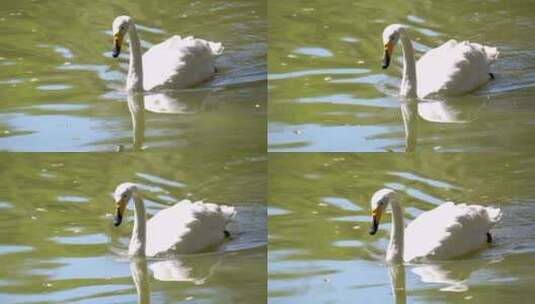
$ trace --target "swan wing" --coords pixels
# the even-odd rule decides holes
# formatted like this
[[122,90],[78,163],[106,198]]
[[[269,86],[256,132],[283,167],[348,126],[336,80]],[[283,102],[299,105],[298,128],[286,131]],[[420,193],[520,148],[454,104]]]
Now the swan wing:
[[486,242],[486,234],[501,217],[501,210],[497,208],[487,207],[476,205],[456,204],[449,202],[443,204],[436,208],[424,213],[419,216],[408,225],[405,230],[405,246],[404,259],[407,261],[412,261],[420,259],[446,259],[461,256],[479,248]]
[[450,96],[461,95],[474,90],[488,82],[490,79],[490,66],[497,58],[499,53],[495,47],[490,47],[475,43],[471,43],[467,41],[459,42],[455,40],[450,40],[442,45],[429,51],[419,59],[416,66],[417,72],[417,91],[418,97],[423,98],[433,95],[446,95]]
[[224,239],[224,232],[226,224],[234,218],[236,211],[234,207],[200,202],[192,202],[188,200],[184,200],[171,207],[163,210],[158,213],[147,222],[147,243],[146,250],[148,256],[156,256],[171,252],[176,253],[195,253],[220,244]]
[[223,50],[222,44],[196,38],[190,37],[183,38],[176,35],[152,47],[144,53],[142,58],[143,62],[144,89],[147,91],[153,90],[159,87],[171,87],[177,89],[190,87],[201,82],[214,75],[215,71],[215,57],[221,54]]

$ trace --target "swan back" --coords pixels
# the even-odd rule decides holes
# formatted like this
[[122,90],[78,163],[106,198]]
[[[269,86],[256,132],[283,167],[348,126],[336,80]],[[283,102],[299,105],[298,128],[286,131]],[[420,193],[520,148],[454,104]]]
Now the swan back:
[[422,259],[445,259],[458,257],[478,249],[486,242],[486,234],[500,219],[502,214],[500,209],[491,207],[486,207],[478,205],[455,204],[452,202],[448,202],[443,204],[436,208],[420,215],[407,226],[405,230],[405,242],[404,261],[412,261]]
[[178,253],[182,254],[199,252],[218,245],[224,240],[225,236],[224,232],[226,224],[235,217],[236,211],[234,207],[209,203],[197,202],[192,202],[188,200],[183,200],[175,205],[159,212],[153,217],[148,222],[146,251],[148,256],[154,256],[163,255],[167,253]]
[[418,86],[417,87],[417,95],[421,98],[425,98],[436,94],[443,95],[453,96],[465,94],[478,88],[490,80],[490,65],[495,62],[499,54],[497,48],[485,46],[477,43],[471,43],[467,41],[458,42],[455,40],[450,40],[442,45],[429,51],[420,58],[416,65]]
[[144,88],[146,91],[153,90],[161,86],[172,86],[177,89],[189,87],[205,80],[213,75],[215,71],[215,63],[214,59],[223,52],[223,47],[221,43],[211,42],[206,40],[190,37],[183,38],[180,36],[176,35],[163,42],[152,47],[143,55],[144,81]]

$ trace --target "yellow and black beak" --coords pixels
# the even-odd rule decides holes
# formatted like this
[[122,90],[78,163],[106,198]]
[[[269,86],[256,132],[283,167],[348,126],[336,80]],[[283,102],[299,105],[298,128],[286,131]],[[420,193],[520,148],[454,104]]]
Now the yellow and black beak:
[[380,204],[377,208],[372,211],[372,223],[370,227],[369,232],[370,235],[374,235],[377,231],[379,226],[380,221],[383,210],[382,204],[381,206]]
[[120,33],[116,33],[113,37],[113,45],[112,56],[115,58],[119,56],[123,40],[123,35]]
[[123,216],[124,211],[126,207],[126,202],[122,199],[116,202],[116,210],[114,220],[114,226],[118,226],[121,224]]
[[384,55],[382,63],[382,68],[385,69],[389,67],[392,54],[393,54],[394,46],[394,44],[391,40],[384,45]]

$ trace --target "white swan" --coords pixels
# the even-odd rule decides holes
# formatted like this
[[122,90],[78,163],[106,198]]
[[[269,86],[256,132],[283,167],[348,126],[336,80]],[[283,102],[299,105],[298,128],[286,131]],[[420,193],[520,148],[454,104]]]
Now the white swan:
[[369,231],[372,235],[377,232],[382,213],[390,203],[392,210],[392,225],[391,234],[386,256],[387,262],[399,263],[404,261],[409,262],[424,260],[435,260],[455,258],[469,253],[481,248],[487,242],[491,242],[490,230],[500,219],[502,214],[500,208],[486,207],[478,205],[455,204],[451,202],[444,203],[436,208],[421,214],[404,229],[402,209],[392,189],[381,189],[374,194],[371,200],[373,223]]
[[159,44],[152,46],[142,57],[139,38],[132,18],[128,16],[119,16],[112,23],[113,41],[113,57],[119,56],[124,37],[129,34],[130,60],[126,86],[127,91],[140,92],[144,90],[149,91],[165,87],[171,87],[177,89],[186,88],[199,83],[213,76],[216,70],[214,58],[222,53],[223,47],[221,43],[217,43],[191,37],[182,38],[176,35]]
[[438,47],[427,52],[415,63],[413,48],[405,26],[398,24],[391,24],[383,32],[384,56],[382,68],[386,69],[389,65],[396,43],[401,40],[403,55],[403,73],[400,91],[400,96],[415,98],[415,97],[424,98],[435,95],[453,96],[466,94],[480,87],[486,83],[493,77],[489,70],[490,66],[497,58],[499,53],[495,47],[490,47],[465,41],[461,42],[452,39]]
[[121,224],[125,208],[130,200],[134,200],[134,213],[135,217],[133,230],[128,253],[132,256],[164,256],[168,254],[183,254],[200,252],[219,245],[223,242],[228,233],[225,229],[226,224],[235,217],[236,211],[234,207],[186,200],[181,201],[173,206],[158,212],[147,222],[143,199],[136,185],[132,183],[123,183],[116,187],[114,194],[116,209],[114,223],[115,227]]

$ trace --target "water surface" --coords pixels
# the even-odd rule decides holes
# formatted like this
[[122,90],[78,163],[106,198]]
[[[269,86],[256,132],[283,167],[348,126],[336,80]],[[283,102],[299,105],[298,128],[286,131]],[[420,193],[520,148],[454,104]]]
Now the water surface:
[[[535,90],[535,45],[532,39],[526,39],[535,29],[535,4],[522,1],[434,1],[426,0],[404,1],[338,1],[334,2],[312,1],[269,1],[269,95],[270,101],[268,134],[269,150],[274,151],[402,151],[406,150],[429,151],[517,151],[532,150],[535,143],[531,135],[535,132],[535,107],[533,101]],[[411,140],[407,143],[404,111],[397,95],[401,74],[401,49],[397,48],[389,70],[381,70],[381,59],[383,50],[381,34],[384,28],[391,23],[402,23],[411,27],[410,31],[417,56],[451,39],[468,40],[498,47],[501,54],[498,62],[492,69],[497,78],[482,89],[463,97],[419,105],[414,112],[409,131]]]
[[[507,303],[526,303],[533,295],[533,283],[535,279],[535,238],[533,234],[535,218],[535,174],[532,170],[535,158],[530,154],[508,155],[443,154],[425,153],[409,156],[398,154],[293,154],[271,153],[269,161],[269,224],[268,283],[269,303]],[[454,260],[425,264],[406,265],[403,269],[389,269],[384,262],[390,231],[390,213],[384,214],[378,235],[370,236],[367,231],[371,222],[370,198],[375,191],[386,186],[397,190],[404,212],[404,219],[406,224],[421,213],[448,201],[472,203],[503,208],[504,215],[500,223],[492,230],[494,244],[482,251]]]

